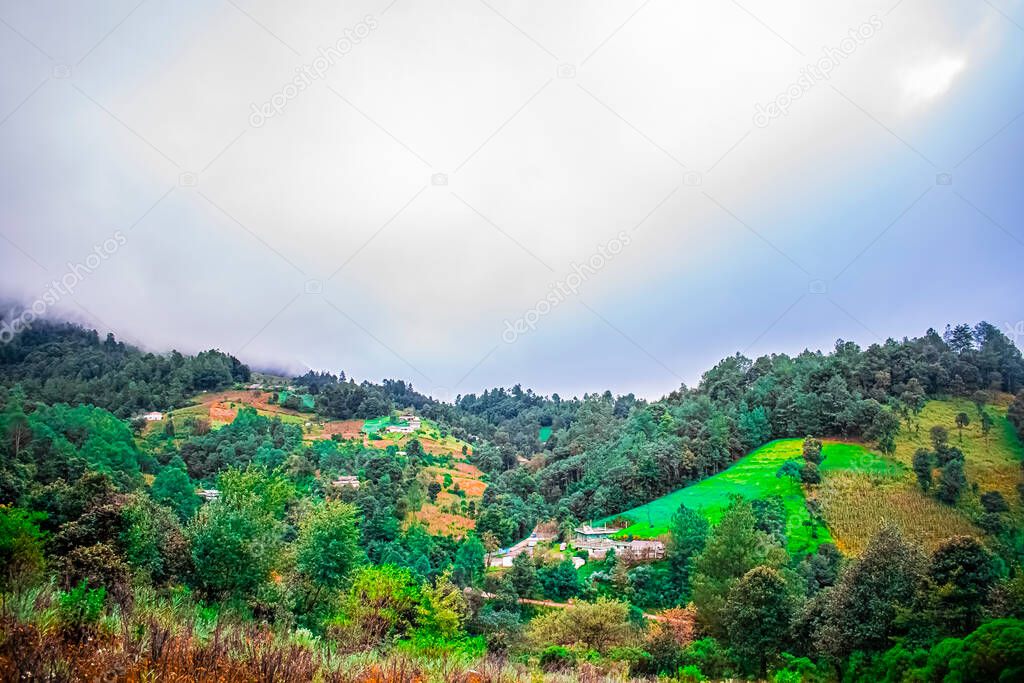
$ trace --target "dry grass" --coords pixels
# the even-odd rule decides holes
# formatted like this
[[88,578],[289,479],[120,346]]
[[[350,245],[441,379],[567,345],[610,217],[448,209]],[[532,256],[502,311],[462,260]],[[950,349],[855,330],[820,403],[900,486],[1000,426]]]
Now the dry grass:
[[925,495],[910,477],[889,477],[853,472],[835,472],[826,475],[815,496],[820,501],[823,516],[837,544],[843,552],[856,555],[862,551],[871,537],[886,522],[894,523],[910,538],[916,540],[930,550],[948,537],[962,534],[980,536],[982,532],[961,512]]
[[[140,620],[133,618],[115,628],[100,628],[82,638],[66,636],[59,628],[39,623],[25,623],[7,615],[0,617],[0,683],[41,680],[57,683],[76,683],[80,681],[107,681],[179,683],[225,683],[238,681],[268,683],[530,683],[541,679],[541,673],[529,666],[491,655],[475,658],[448,652],[410,653],[400,649],[387,652],[367,651],[343,656],[333,642],[313,637],[275,634],[270,628],[251,624],[214,627],[211,632],[201,635],[186,622],[176,621],[167,626],[165,619],[149,616]],[[571,683],[626,683],[628,679],[620,665],[599,666],[583,662],[574,670],[543,674],[543,680]]]

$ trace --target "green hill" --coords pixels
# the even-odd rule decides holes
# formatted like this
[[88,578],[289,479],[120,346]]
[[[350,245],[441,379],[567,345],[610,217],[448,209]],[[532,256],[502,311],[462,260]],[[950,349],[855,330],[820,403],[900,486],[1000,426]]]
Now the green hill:
[[[717,522],[732,496],[738,495],[751,500],[777,495],[783,499],[787,514],[787,536],[790,550],[794,552],[806,551],[832,539],[827,527],[808,513],[803,486],[789,476],[777,477],[780,467],[788,460],[802,461],[802,439],[784,439],[771,442],[753,451],[723,472],[638,507],[601,520],[603,524],[624,517],[633,522],[621,532],[646,539],[667,533],[670,520],[680,505],[703,512],[713,524]],[[902,466],[872,453],[861,445],[826,441],[823,448],[822,473],[858,470],[872,473],[877,476],[899,476],[905,470]]]
[[[1015,510],[1019,507],[1017,487],[1021,482],[1024,447],[1006,417],[1005,400],[983,407],[994,423],[986,436],[976,404],[966,399],[930,400],[910,424],[903,424],[892,460],[876,454],[859,444],[826,441],[823,448],[822,484],[809,488],[789,477],[775,476],[785,461],[802,459],[800,438],[776,440],[758,448],[721,473],[630,510],[604,518],[600,524],[626,517],[631,523],[620,533],[646,539],[666,534],[672,516],[681,504],[704,513],[712,523],[717,522],[732,496],[738,495],[750,500],[779,495],[787,510],[787,534],[790,552],[806,551],[825,541],[834,541],[843,551],[857,555],[882,524],[891,522],[929,549],[952,535],[983,535],[974,522],[980,512],[979,494],[998,490]],[[935,425],[949,429],[951,444],[963,450],[969,488],[956,506],[948,506],[921,491],[909,466],[916,449],[930,446],[930,430]],[[966,412],[972,420],[960,436],[954,419],[959,412]],[[814,520],[807,508],[808,497],[816,502],[822,514]]]

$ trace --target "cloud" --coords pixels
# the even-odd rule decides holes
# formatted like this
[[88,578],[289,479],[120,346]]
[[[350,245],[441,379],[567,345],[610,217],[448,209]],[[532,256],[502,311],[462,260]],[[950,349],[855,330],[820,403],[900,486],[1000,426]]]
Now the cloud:
[[[800,252],[814,223],[763,224],[759,207],[781,203],[810,208],[807,177],[814,177],[824,195],[854,186],[866,166],[890,153],[892,141],[863,111],[897,128],[929,115],[955,82],[988,65],[1006,28],[982,8],[966,11],[956,3],[903,3],[888,16],[889,5],[802,8],[800,3],[648,3],[631,8],[612,3],[552,11],[540,3],[460,2],[440,8],[402,1],[388,3],[244,3],[244,9],[187,2],[177,12],[146,3],[74,69],[71,80],[51,81],[0,129],[11,159],[1,179],[20,189],[2,211],[5,235],[53,269],[107,234],[138,222],[118,260],[81,287],[82,303],[127,336],[182,348],[214,345],[268,362],[344,367],[356,376],[409,375],[449,387],[471,371],[467,384],[560,370],[531,368],[529,356],[504,350],[475,366],[501,338],[505,320],[520,317],[578,262],[620,231],[637,231],[629,250],[581,288],[581,300],[614,325],[646,283],[685,276],[698,283],[717,281],[723,260]],[[873,15],[882,26],[763,130],[753,124],[757,104],[771,101]],[[609,339],[636,348],[581,305],[559,307],[535,343],[562,345],[550,356],[565,359],[564,335],[586,329],[590,347],[567,357],[607,356]],[[252,106],[267,102],[370,15],[375,27],[307,88],[294,92],[280,112],[256,128],[250,125]],[[34,296],[46,277],[16,252],[5,250],[0,285],[24,297]],[[80,52],[104,35],[104,26],[83,25],[81,36],[62,26],[55,39]],[[7,75],[0,83],[10,111],[30,85]],[[665,339],[666,329],[623,330],[632,340]],[[638,352],[645,383],[666,370]],[[674,310],[695,310],[700,285]],[[310,279],[322,283],[321,293],[306,292]]]

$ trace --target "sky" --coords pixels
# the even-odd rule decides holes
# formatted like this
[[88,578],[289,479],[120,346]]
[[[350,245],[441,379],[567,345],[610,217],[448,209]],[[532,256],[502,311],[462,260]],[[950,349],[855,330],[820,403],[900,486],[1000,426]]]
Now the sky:
[[831,349],[838,338],[865,345],[986,319],[1022,342],[1024,113],[1024,2],[917,0],[845,3],[775,0],[708,3],[474,0],[280,3],[267,0],[0,3],[0,272],[0,299],[34,305],[42,316],[74,319],[154,351],[220,348],[261,369],[342,371],[357,379],[401,378],[440,399],[512,383],[567,397],[604,389],[652,398],[689,384],[724,356]]

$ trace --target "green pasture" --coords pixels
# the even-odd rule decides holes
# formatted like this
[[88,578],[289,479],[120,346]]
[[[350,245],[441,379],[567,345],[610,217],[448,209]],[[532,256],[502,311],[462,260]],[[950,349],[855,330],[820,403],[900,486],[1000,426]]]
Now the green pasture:
[[388,426],[407,426],[409,422],[402,420],[398,420],[392,421],[391,416],[384,416],[376,418],[365,420],[361,431],[367,434],[377,434],[385,431]]
[[[777,471],[788,460],[802,461],[802,439],[783,439],[768,443],[745,456],[725,471],[643,505],[600,520],[599,525],[623,517],[633,522],[619,533],[645,539],[667,534],[671,518],[681,505],[700,511],[713,523],[717,523],[732,497],[737,495],[749,500],[778,495],[783,500],[787,513],[787,536],[790,552],[809,551],[821,543],[831,541],[828,529],[822,524],[813,520],[807,511],[802,485],[791,477],[777,477]],[[871,453],[861,445],[831,442],[826,442],[823,448],[823,471],[852,470],[881,474],[903,470],[899,465]]]

